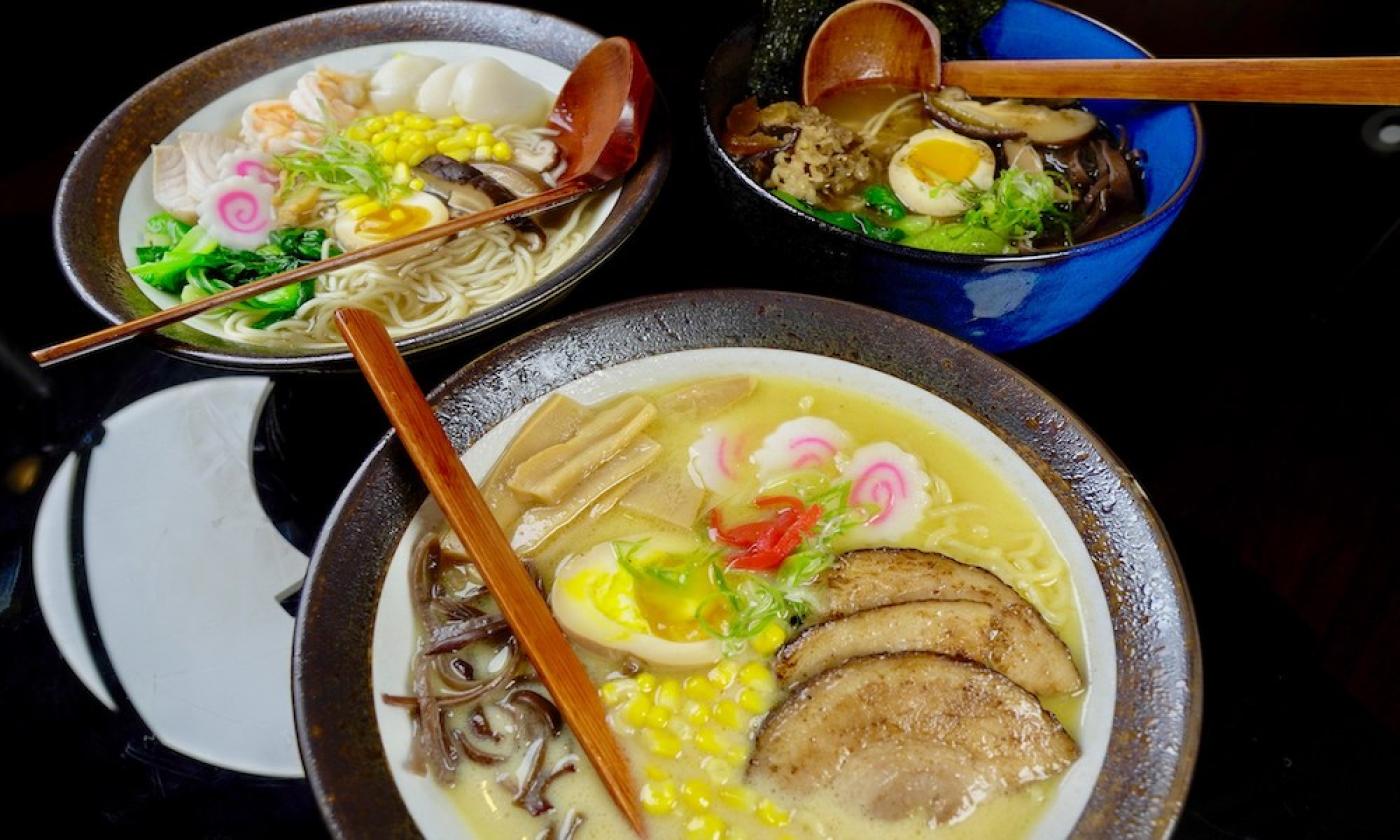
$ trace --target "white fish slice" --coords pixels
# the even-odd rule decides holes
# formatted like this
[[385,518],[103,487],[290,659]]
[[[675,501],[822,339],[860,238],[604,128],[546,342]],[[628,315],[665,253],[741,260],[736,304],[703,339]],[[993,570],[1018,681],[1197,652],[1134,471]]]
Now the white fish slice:
[[192,224],[197,216],[197,201],[190,195],[187,184],[186,164],[184,154],[178,145],[157,145],[152,147],[153,192],[156,202],[176,219]]
[[197,205],[208,191],[210,185],[226,176],[221,170],[219,163],[229,153],[247,150],[238,140],[224,135],[202,132],[183,132],[177,138],[185,163],[186,190],[193,205]]

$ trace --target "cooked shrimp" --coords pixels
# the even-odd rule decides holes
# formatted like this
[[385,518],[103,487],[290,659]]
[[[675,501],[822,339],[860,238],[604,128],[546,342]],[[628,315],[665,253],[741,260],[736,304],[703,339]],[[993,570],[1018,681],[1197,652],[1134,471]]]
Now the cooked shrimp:
[[321,132],[316,126],[304,120],[287,100],[266,100],[250,104],[243,114],[241,124],[241,137],[247,143],[273,155],[286,155],[321,141]]
[[317,122],[331,121],[339,125],[345,125],[361,115],[368,100],[369,78],[367,74],[344,73],[325,67],[320,67],[300,77],[289,99],[292,108],[305,119]]

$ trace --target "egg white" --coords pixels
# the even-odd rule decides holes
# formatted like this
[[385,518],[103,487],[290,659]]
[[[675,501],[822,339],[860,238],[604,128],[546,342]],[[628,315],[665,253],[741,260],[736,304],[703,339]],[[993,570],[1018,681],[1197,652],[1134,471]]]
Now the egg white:
[[917,132],[893,155],[888,168],[889,183],[897,196],[912,212],[935,217],[949,217],[961,215],[968,207],[958,194],[958,184],[952,184],[945,180],[929,183],[920,178],[908,164],[907,158],[920,144],[937,139],[953,142],[971,149],[977,153],[979,160],[970,176],[962,183],[984,190],[991,188],[995,174],[996,160],[992,149],[985,143],[943,128],[935,128]]

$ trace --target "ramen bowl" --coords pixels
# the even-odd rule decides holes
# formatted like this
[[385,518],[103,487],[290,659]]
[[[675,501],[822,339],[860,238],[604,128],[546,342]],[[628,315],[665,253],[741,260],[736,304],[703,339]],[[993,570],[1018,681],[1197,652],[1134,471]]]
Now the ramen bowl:
[[[601,36],[563,19],[525,9],[484,3],[414,0],[337,9],[281,22],[223,43],[162,74],[125,101],[102,122],[78,151],[60,185],[54,212],[54,235],[59,262],[75,292],[102,317],[115,325],[156,311],[158,295],[126,271],[146,218],[159,210],[151,195],[151,148],[184,131],[221,132],[238,125],[244,108],[255,101],[286,96],[301,75],[324,64],[339,69],[368,70],[399,52],[414,52],[449,61],[485,56],[501,60],[550,92],[557,90],[570,70]],[[397,340],[401,352],[414,353],[463,340],[558,301],[622,245],[649,210],[663,182],[671,153],[659,107],[638,163],[628,176],[600,198],[585,242],[533,285],[455,321],[440,323]],[[191,360],[231,368],[263,370],[303,370],[352,366],[344,346],[303,347],[253,344],[230,338],[197,322],[186,322],[150,336],[157,348]]]
[[[880,241],[827,224],[793,208],[745,175],[723,149],[719,140],[729,108],[748,95],[745,87],[756,32],[752,25],[733,34],[713,53],[702,83],[703,126],[708,157],[738,230],[754,236],[759,249],[783,242],[781,258],[792,275],[801,275],[805,288],[817,288],[884,308],[930,324],[996,353],[1038,342],[1080,321],[1121,287],[1155,248],[1180,213],[1197,177],[1203,148],[1201,121],[1194,105],[1088,100],[1083,104],[1109,126],[1125,128],[1133,146],[1146,153],[1142,218],[1113,234],[1057,250],[1001,256],[964,255],[922,250]],[[1135,42],[1090,18],[1044,0],[1010,0],[980,33],[988,59],[1143,58],[1151,55]]]
[[[1200,723],[1200,662],[1192,608],[1170,542],[1142,490],[1102,442],[1063,406],[1013,370],[963,342],[898,316],[844,302],[774,292],[714,291],[645,298],[581,314],[523,335],[469,364],[429,395],[438,415],[470,470],[480,478],[537,405],[557,392],[592,405],[622,393],[703,377],[739,373],[820,381],[903,408],[984,459],[1032,506],[1065,556],[1079,599],[1087,692],[1082,698],[1081,755],[1027,836],[1145,838],[1169,835],[1180,811],[1195,759]],[[404,691],[415,634],[408,580],[408,547],[440,518],[399,442],[389,434],[368,458],[340,499],[317,543],[298,619],[294,655],[294,702],[304,764],[328,825],[337,836],[470,836],[458,801],[427,779],[408,771],[412,733],[404,711],[384,698]]]

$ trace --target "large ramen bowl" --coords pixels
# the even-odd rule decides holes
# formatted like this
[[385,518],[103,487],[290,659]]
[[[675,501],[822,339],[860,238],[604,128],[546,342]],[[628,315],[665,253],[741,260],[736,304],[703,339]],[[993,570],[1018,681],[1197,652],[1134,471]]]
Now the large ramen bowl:
[[[566,20],[533,11],[497,4],[415,0],[355,6],[301,17],[251,32],[193,57],[147,84],[108,116],[81,147],[61,183],[54,212],[54,234],[59,261],[75,292],[104,319],[116,324],[156,311],[150,290],[138,284],[125,269],[145,217],[158,210],[150,196],[150,148],[181,130],[219,131],[236,124],[243,107],[257,100],[284,96],[299,75],[323,63],[348,69],[370,68],[402,49],[451,58],[459,48],[498,58],[553,91],[601,36]],[[402,353],[422,351],[472,336],[559,300],[622,245],[647,212],[662,186],[671,153],[664,112],[657,108],[639,163],[619,187],[602,199],[591,236],[559,268],[525,290],[458,320],[398,340]],[[317,369],[352,365],[344,348],[319,349],[253,346],[183,323],[151,336],[158,348],[199,362],[244,369]]]
[[[470,470],[480,477],[536,404],[556,391],[591,404],[628,391],[720,373],[802,377],[893,404],[934,425],[985,459],[1040,516],[1065,555],[1080,601],[1087,664],[1080,760],[1068,773],[1029,837],[1157,838],[1169,834],[1179,814],[1195,760],[1201,709],[1200,661],[1192,609],[1173,550],[1157,516],[1134,480],[1094,434],[1051,397],[1013,370],[962,342],[903,318],[845,302],[772,292],[712,291],[640,299],[578,315],[523,335],[467,365],[429,396]],[[436,510],[397,439],[389,434],[369,457],[340,499],[316,546],[297,624],[293,665],[296,722],[307,773],[332,832],[341,837],[470,836],[457,803],[432,783],[405,770],[412,736],[404,710],[387,706],[383,693],[402,693],[415,636],[405,549],[428,525]]]
[[[805,288],[823,286],[842,296],[862,300],[931,324],[996,353],[1045,339],[1081,320],[1123,285],[1158,244],[1180,212],[1199,172],[1202,150],[1201,122],[1194,106],[1118,101],[1088,101],[1084,104],[1108,125],[1126,127],[1134,146],[1145,151],[1145,209],[1140,221],[1108,236],[1059,250],[1025,255],[971,256],[920,250],[882,242],[829,225],[791,207],[745,176],[718,144],[729,107],[746,96],[745,85],[753,47],[754,27],[747,27],[730,36],[713,55],[703,80],[702,99],[708,158],[730,205],[736,228],[759,235],[763,243],[783,242],[781,260],[800,264]],[[1042,0],[1009,0],[980,34],[989,58],[1141,58],[1150,54],[1128,38],[1081,14]]]

